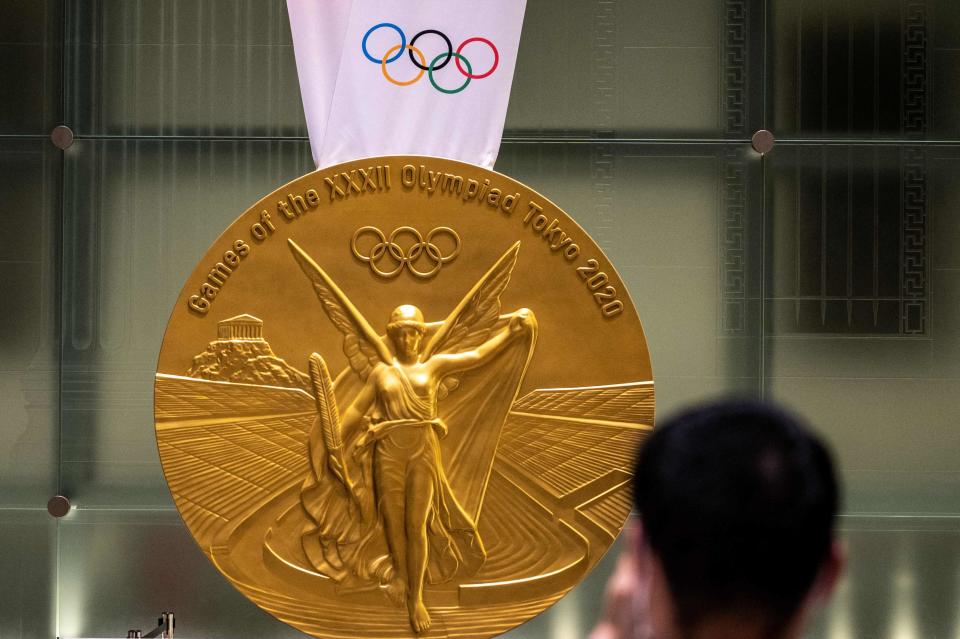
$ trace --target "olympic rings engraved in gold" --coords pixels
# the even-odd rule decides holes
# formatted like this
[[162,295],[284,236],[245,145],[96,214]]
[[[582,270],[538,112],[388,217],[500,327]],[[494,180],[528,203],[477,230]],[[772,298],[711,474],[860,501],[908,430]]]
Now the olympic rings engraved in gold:
[[[461,248],[461,239],[455,231],[448,227],[436,227],[424,237],[418,230],[409,226],[398,227],[387,236],[377,227],[365,226],[356,230],[351,239],[351,251],[357,259],[367,264],[374,274],[385,279],[391,279],[398,276],[405,266],[413,276],[422,279],[429,279],[435,276],[444,264],[451,262],[459,255]],[[433,240],[442,234],[452,238],[453,250],[447,255]],[[357,240],[366,235],[371,235],[377,240],[368,250],[362,251]],[[422,258],[433,264],[428,270],[417,269],[417,263]],[[407,249],[396,241],[404,236],[410,236],[413,240]],[[388,257],[396,265],[389,269],[381,268],[381,262]]]

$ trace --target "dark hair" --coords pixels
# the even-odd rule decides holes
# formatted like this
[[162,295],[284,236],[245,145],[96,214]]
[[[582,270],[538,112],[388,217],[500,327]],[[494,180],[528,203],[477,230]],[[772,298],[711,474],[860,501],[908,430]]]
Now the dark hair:
[[641,449],[634,479],[634,500],[643,523],[645,539],[663,567],[676,611],[676,624],[688,631],[717,613],[749,615],[767,624],[770,634],[778,633],[800,607],[831,547],[838,495],[832,462],[825,446],[793,416],[771,406],[746,402],[725,402],[702,406],[679,415],[654,430]]

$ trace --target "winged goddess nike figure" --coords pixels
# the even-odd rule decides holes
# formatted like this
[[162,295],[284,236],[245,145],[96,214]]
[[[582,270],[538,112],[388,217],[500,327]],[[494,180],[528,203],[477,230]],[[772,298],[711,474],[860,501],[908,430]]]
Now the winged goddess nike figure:
[[341,593],[380,589],[398,605],[406,605],[412,630],[419,634],[430,630],[430,618],[424,602],[424,586],[476,575],[487,556],[477,526],[501,428],[522,381],[536,342],[537,324],[533,312],[524,308],[501,316],[501,298],[516,264],[520,242],[515,243],[481,278],[443,322],[427,323],[418,307],[403,304],[390,313],[385,336],[379,335],[319,265],[292,240],[288,240],[293,256],[308,277],[330,322],[343,334],[343,350],[350,364],[334,381],[321,355],[312,353],[309,365],[318,412],[309,439],[311,469],[301,489],[301,503],[308,517],[300,542],[313,567],[336,582]]

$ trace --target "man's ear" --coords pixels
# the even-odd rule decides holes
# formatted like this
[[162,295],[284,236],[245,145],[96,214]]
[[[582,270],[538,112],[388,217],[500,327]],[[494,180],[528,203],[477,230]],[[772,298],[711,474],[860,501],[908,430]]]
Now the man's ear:
[[829,600],[842,576],[846,563],[846,550],[844,544],[840,541],[835,539],[832,543],[828,553],[820,568],[816,579],[811,589],[810,596],[811,603],[825,603]]

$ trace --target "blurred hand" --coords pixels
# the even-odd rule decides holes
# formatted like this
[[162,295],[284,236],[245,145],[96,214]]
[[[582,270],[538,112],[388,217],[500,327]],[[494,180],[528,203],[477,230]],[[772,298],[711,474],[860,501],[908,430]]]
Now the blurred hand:
[[632,517],[624,528],[624,546],[614,571],[607,583],[604,596],[604,611],[601,619],[590,634],[589,639],[651,639],[652,633],[648,621],[648,605],[649,591],[647,578],[641,571],[636,552],[639,541],[639,523]]

